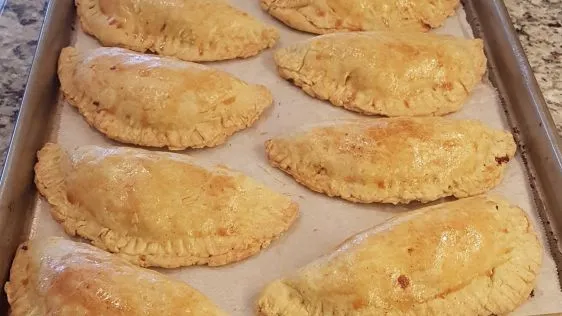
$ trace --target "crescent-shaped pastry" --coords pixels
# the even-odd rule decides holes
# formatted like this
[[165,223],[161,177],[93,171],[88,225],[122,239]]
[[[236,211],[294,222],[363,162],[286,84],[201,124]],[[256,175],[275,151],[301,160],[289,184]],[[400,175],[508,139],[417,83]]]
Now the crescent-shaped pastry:
[[333,123],[266,141],[266,151],[271,164],[294,177],[298,182],[315,191],[355,202],[407,203],[415,200],[426,202],[449,196],[464,197],[480,194],[492,188],[501,181],[506,164],[515,155],[516,145],[512,135],[508,132],[491,129],[476,121],[451,120],[437,117],[424,118],[395,118],[379,119],[368,122],[345,121]]
[[5,288],[12,311],[11,316],[41,316],[45,315],[74,316],[78,315],[87,316],[110,315],[115,316],[138,315],[178,315],[221,316],[226,315],[207,298],[183,282],[173,280],[157,272],[137,267],[118,257],[86,244],[54,237],[43,239],[35,239],[24,243],[19,247],[11,269],[10,281],[6,284]]
[[88,123],[110,138],[121,142],[145,146],[164,147],[174,150],[181,150],[189,147],[193,148],[212,147],[224,143],[229,136],[252,125],[272,102],[272,96],[265,86],[246,83],[227,73],[194,63],[185,62],[170,58],[139,54],[119,48],[101,48],[81,53],[73,47],[64,48],[59,59],[58,73],[63,93],[70,104],[77,107]]
[[334,252],[304,267],[294,275],[271,283],[262,294],[258,304],[262,316],[400,315],[505,315],[526,301],[534,287],[542,259],[542,250],[531,224],[522,210],[497,198],[479,196],[425,208],[400,216],[348,239]]
[[479,39],[464,39],[441,35],[416,33],[365,32],[367,33],[339,33],[320,36],[276,50],[275,59],[280,76],[291,81],[313,97],[329,101],[333,104],[354,111],[369,115],[402,116],[440,115],[457,111],[461,108],[476,84],[480,82],[486,68],[486,60],[483,50],[483,42]]
[[105,46],[117,46],[141,52],[151,52],[190,61],[211,61],[250,57],[275,44],[279,36],[276,29],[229,5],[227,1],[219,0],[76,0],[77,12],[82,27],[85,32],[96,37]]
[[347,31],[367,31],[390,30],[413,31],[424,31],[441,26],[448,16],[453,15],[459,4],[459,0],[440,0],[436,1],[424,0],[408,0],[404,1],[388,0],[261,0],[261,5],[264,10],[287,25],[298,30],[318,34]]
[[69,235],[84,237],[100,248],[116,253],[140,266],[174,267],[206,264],[212,266],[222,265],[241,260],[259,252],[288,229],[298,216],[298,206],[288,198],[272,191],[243,174],[220,167],[207,166],[185,155],[153,152],[135,149],[88,146],[81,147],[68,154],[57,144],[47,144],[38,154],[35,182],[39,191],[51,205],[51,213],[56,220],[61,223]]

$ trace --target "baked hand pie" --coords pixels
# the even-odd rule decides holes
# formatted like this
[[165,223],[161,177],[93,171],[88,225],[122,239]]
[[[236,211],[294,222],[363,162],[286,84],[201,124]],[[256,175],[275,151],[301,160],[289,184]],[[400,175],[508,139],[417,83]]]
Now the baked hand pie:
[[321,126],[275,138],[266,142],[266,153],[271,164],[292,176],[300,183],[312,190],[351,201],[365,203],[408,203],[412,201],[430,202],[447,196],[466,197],[483,193],[497,185],[501,180],[507,163],[516,153],[516,145],[510,132],[491,129],[477,121],[465,120],[453,120],[437,117],[422,118],[393,118],[379,119],[367,122],[347,121],[329,122]]
[[169,268],[193,265],[203,265],[218,266],[242,260],[259,252],[288,229],[298,216],[298,206],[285,196],[274,192],[246,176],[223,167],[208,166],[185,155],[154,152],[136,149],[89,146],[79,147],[68,155],[58,144],[47,144],[38,153],[38,162],[35,167],[35,182],[39,191],[51,205],[51,213],[69,235],[84,237],[100,248],[113,252],[140,266],[156,266]]
[[223,0],[168,0],[164,1],[146,0],[76,0],[77,12],[83,31],[97,38],[103,46],[117,46],[141,52],[151,52],[190,61],[214,61],[250,57],[275,44],[279,37],[276,29],[233,7]]
[[388,0],[261,0],[261,5],[264,10],[287,25],[298,30],[319,34],[335,32],[356,31],[399,30],[404,31],[424,31],[441,26],[448,16],[452,16],[459,5],[459,0],[439,0],[435,1],[425,0],[408,0],[404,1]]
[[137,315],[180,315],[221,316],[226,315],[206,297],[183,282],[173,280],[157,272],[137,267],[118,257],[89,245],[55,237],[36,239],[24,243],[19,247],[11,269],[10,281],[6,284],[5,288],[12,311],[11,316],[36,316],[47,315],[70,316],[82,315],[87,316],[110,315],[114,316]]
[[486,60],[483,50],[483,42],[479,39],[465,39],[441,35],[416,33],[366,32],[364,33],[339,33],[320,36],[277,50],[274,56],[280,76],[293,82],[311,96],[323,100],[327,100],[337,106],[368,115],[403,116],[442,115],[459,110],[473,89],[481,80],[486,68]]
[[286,278],[275,281],[265,288],[258,302],[260,316],[394,315],[505,315],[526,301],[534,287],[542,259],[542,250],[536,234],[524,211],[498,198],[480,196],[432,206],[399,216],[348,239],[332,253],[313,262]]
[[173,150],[192,148],[212,147],[224,143],[229,136],[252,125],[272,102],[271,93],[262,85],[248,84],[225,72],[219,71],[206,66],[170,58],[139,54],[119,48],[100,48],[83,52],[70,47],[63,49],[59,59],[58,73],[61,84],[61,89],[67,101],[78,109],[88,123],[110,138],[125,143],[155,147],[167,147]]

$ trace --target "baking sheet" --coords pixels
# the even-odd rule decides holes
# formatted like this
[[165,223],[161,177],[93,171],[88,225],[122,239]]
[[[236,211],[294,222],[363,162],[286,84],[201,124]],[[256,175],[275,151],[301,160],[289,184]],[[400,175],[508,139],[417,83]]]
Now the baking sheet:
[[[274,103],[254,126],[233,136],[225,145],[210,149],[184,151],[196,158],[227,165],[251,176],[279,192],[289,195],[300,205],[301,217],[293,227],[280,239],[256,256],[239,263],[219,268],[195,267],[160,271],[186,282],[201,291],[232,315],[253,315],[257,296],[267,283],[292,272],[331,250],[351,235],[373,226],[396,214],[420,207],[420,203],[404,206],[391,206],[379,204],[367,205],[354,204],[314,193],[299,185],[288,176],[269,166],[265,158],[263,143],[271,137],[310,125],[337,119],[358,119],[371,120],[376,118],[361,116],[309,97],[299,89],[277,76],[272,57],[273,50],[268,50],[254,58],[207,64],[231,73],[246,81],[266,85],[274,94]],[[75,109],[61,101],[58,105],[54,131],[50,138],[68,149],[82,145],[93,144],[105,146],[119,146],[88,126]],[[513,314],[518,315],[544,314],[562,311],[562,298],[554,261],[549,253],[545,253],[542,268],[533,297]],[[490,194],[498,194],[528,211],[536,229],[540,232],[542,244],[548,249],[544,232],[534,209],[534,203],[520,156],[508,165],[504,181]],[[449,117],[461,119],[479,119],[491,127],[508,129],[507,121],[494,89],[488,82],[476,87],[471,98],[461,111]],[[280,32],[281,37],[277,48],[314,36],[291,30],[262,12],[257,1],[236,0],[230,2],[234,5],[267,22],[276,25]],[[47,202],[38,198],[35,208],[30,238],[42,238],[46,236],[65,236],[61,227],[51,218]],[[456,16],[449,18],[444,26],[434,32],[472,38],[471,27],[467,24],[463,9],[459,9]],[[73,42],[81,51],[99,46],[95,40],[83,34],[77,25]]]

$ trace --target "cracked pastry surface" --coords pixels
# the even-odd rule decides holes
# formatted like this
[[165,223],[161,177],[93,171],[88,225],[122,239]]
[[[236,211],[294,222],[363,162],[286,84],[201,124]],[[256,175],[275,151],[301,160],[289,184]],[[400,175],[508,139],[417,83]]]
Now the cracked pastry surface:
[[459,110],[483,75],[486,69],[486,58],[483,51],[483,42],[479,39],[464,39],[441,35],[413,33],[373,32],[339,33],[320,36],[277,50],[274,55],[280,76],[300,87],[310,96],[323,100],[327,100],[334,105],[367,115],[406,116],[443,115]]
[[497,185],[501,180],[508,161],[515,156],[516,146],[513,137],[509,132],[489,128],[477,121],[465,120],[454,120],[437,117],[422,118],[395,118],[377,119],[369,122],[347,121],[337,121],[266,141],[266,153],[271,164],[292,176],[295,180],[314,191],[356,202],[367,203],[379,202],[396,204],[414,201],[429,202],[448,196],[465,197],[483,193]]
[[76,0],[77,12],[82,27],[85,32],[96,37],[105,46],[117,46],[141,52],[151,52],[190,61],[211,61],[250,57],[275,44],[279,37],[276,29],[233,7],[223,0]]
[[298,206],[284,195],[274,192],[246,176],[223,167],[208,166],[185,155],[153,152],[136,149],[89,146],[80,147],[68,154],[58,145],[48,143],[38,153],[38,162],[35,167],[35,182],[39,191],[51,205],[51,214],[64,228],[69,235],[85,237],[96,246],[115,253],[140,266],[156,266],[169,268],[193,265],[203,265],[218,266],[242,260],[259,252],[289,228],[298,216]]
[[394,218],[348,239],[332,253],[311,263],[290,276],[273,282],[265,288],[258,302],[259,313],[264,316],[391,315],[505,315],[526,301],[532,291],[542,260],[542,251],[536,235],[523,210],[498,198],[479,196],[424,208]]
[[261,85],[248,84],[227,73],[206,66],[165,57],[139,54],[119,48],[99,48],[85,52],[69,47],[63,49],[59,58],[58,73],[63,93],[67,101],[78,109],[88,123],[110,138],[121,142],[145,146],[164,147],[174,150],[193,148],[212,147],[224,143],[229,136],[252,125],[272,102],[272,96],[268,89]]
[[459,5],[459,0],[439,0],[435,1],[417,0],[396,1],[392,0],[261,0],[261,5],[264,10],[287,25],[298,30],[318,34],[322,34],[334,32],[359,31],[395,30],[406,31],[424,31],[441,26],[448,16],[452,16]]
[[48,315],[71,316],[82,315],[86,316],[109,315],[208,315],[221,316],[226,315],[206,297],[185,283],[173,280],[157,272],[137,267],[118,257],[89,245],[55,237],[30,240],[19,247],[11,269],[10,281],[5,286],[13,316],[35,316]]

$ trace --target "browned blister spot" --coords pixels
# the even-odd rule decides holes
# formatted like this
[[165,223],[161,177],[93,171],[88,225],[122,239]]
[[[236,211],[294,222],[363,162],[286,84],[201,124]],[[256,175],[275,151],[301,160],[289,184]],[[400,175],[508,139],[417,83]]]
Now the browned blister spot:
[[233,96],[227,99],[222,102],[223,104],[228,105],[233,104],[236,100],[236,96]]
[[504,156],[500,157],[495,157],[496,162],[500,165],[505,163],[509,162],[510,158],[507,156]]
[[404,275],[400,275],[397,280],[399,284],[402,289],[405,289],[409,286],[410,282],[409,278],[408,277]]
[[455,147],[459,145],[457,142],[458,141],[452,140],[445,140],[447,141],[443,142],[443,147],[446,148],[451,148]]
[[236,188],[236,184],[233,178],[232,177],[224,176],[213,176],[209,183],[208,187],[207,194],[211,196],[218,196],[229,190],[235,190]]
[[355,310],[358,310],[366,306],[366,304],[365,300],[361,298],[356,298],[352,303],[352,305]]
[[453,86],[451,82],[445,82],[441,84],[440,87],[443,88],[443,89],[448,91],[452,90]]

